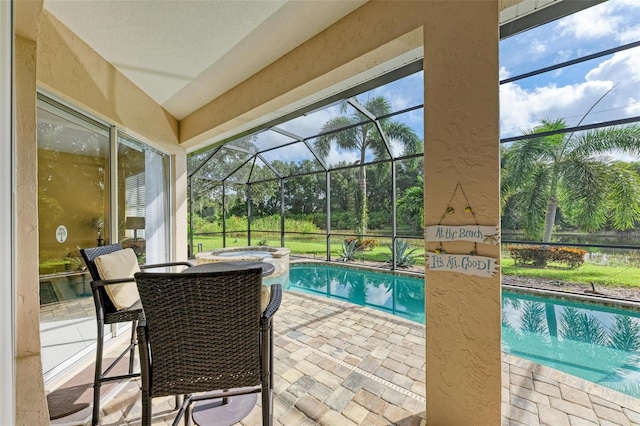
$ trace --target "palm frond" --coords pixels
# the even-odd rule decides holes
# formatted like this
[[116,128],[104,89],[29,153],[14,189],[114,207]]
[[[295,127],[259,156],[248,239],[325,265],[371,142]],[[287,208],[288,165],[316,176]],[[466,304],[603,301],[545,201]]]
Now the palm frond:
[[549,201],[551,176],[549,170],[544,167],[539,167],[535,172],[531,180],[519,191],[518,198],[518,205],[519,209],[522,213],[522,226],[527,237],[535,239],[541,239],[543,234],[547,207]]
[[347,129],[335,132],[332,131],[343,128],[354,125],[354,123],[350,118],[342,116],[338,117],[334,117],[327,121],[321,128],[320,132],[323,133],[332,132],[318,137],[314,143],[314,147],[321,158],[325,159],[328,155],[331,149],[331,145],[334,143],[341,147],[350,146],[355,146],[357,138],[356,129],[354,126]]
[[387,114],[391,112],[391,105],[389,101],[383,96],[377,96],[367,100],[367,101],[364,105],[366,109],[376,117],[379,117]]
[[600,160],[576,156],[572,155],[570,159],[564,162],[561,171],[561,197],[567,208],[575,212],[575,219],[578,226],[582,229],[592,231],[599,229],[607,222],[607,190],[609,179],[608,163]]
[[598,319],[591,315],[580,311],[576,308],[570,307],[566,307],[561,318],[561,327],[560,334],[562,338],[601,346],[605,344],[607,340],[606,331]]
[[627,163],[615,162],[610,166],[609,171],[610,178],[608,192],[609,196],[608,198],[611,221],[615,228],[621,230],[633,228],[640,219],[640,177],[635,171],[631,169]]
[[617,152],[640,157],[640,126],[636,125],[622,127],[613,127],[589,131],[585,132],[574,138],[571,143],[571,155],[588,156],[613,154]]

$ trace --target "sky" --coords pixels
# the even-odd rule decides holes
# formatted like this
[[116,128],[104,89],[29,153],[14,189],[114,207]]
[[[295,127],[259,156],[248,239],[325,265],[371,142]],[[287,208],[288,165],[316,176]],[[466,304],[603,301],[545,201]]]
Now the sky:
[[[543,118],[565,118],[569,126],[576,126],[584,117],[583,124],[593,123],[636,116],[640,115],[640,46],[632,49],[533,77],[502,85],[500,89],[501,137],[516,136],[535,126]],[[559,63],[575,58],[640,40],[640,0],[611,0],[580,12],[500,41],[500,78],[502,79]],[[599,102],[598,100],[614,86],[616,87]],[[597,101],[598,103],[588,115],[584,116]]]
[[[500,86],[500,138],[520,135],[534,127],[543,119],[564,118],[569,126],[640,116],[640,47],[631,49]],[[586,55],[640,40],[640,0],[610,0],[577,13],[500,41],[500,80]],[[391,103],[393,112],[424,103],[423,73],[419,72],[357,96],[358,101],[363,105],[370,97],[383,96]],[[334,105],[283,124],[279,127],[303,137],[317,134],[327,120],[344,114],[339,105]],[[266,153],[264,157],[268,160],[296,161],[313,158],[302,143]],[[423,110],[419,109],[393,118],[408,125],[423,139]],[[353,162],[359,158],[356,153],[332,149],[327,159],[329,165],[342,161]],[[259,147],[277,145],[292,140],[268,131],[260,135]],[[397,156],[403,150],[394,142],[392,149]]]

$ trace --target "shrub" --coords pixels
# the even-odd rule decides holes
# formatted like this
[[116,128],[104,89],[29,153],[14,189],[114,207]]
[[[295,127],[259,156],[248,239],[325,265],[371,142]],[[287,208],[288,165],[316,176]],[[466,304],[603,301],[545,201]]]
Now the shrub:
[[564,247],[526,246],[507,246],[511,256],[514,260],[514,265],[519,266],[524,266],[528,265],[542,268],[546,267],[548,262],[555,262],[567,264],[571,268],[577,268],[583,264],[586,251],[581,249]]
[[350,237],[345,239],[346,243],[350,243],[355,240],[355,247],[360,251],[364,251],[371,250],[379,246],[379,243],[377,239],[368,238],[358,238]]

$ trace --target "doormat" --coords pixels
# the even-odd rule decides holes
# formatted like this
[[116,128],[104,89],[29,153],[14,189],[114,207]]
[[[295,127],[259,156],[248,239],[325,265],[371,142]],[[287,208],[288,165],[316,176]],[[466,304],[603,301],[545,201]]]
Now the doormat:
[[53,288],[51,281],[40,281],[40,305],[44,305],[54,303],[59,300]]
[[[47,395],[47,402],[49,410],[50,420],[58,419],[69,416],[91,406],[93,402],[93,383],[95,371],[95,365],[92,363],[58,388]],[[109,373],[109,376],[123,375],[128,373],[128,369],[129,361],[128,357],[124,357],[118,363]],[[101,399],[120,382],[121,381],[104,382],[101,387]],[[107,366],[116,359],[103,359],[103,365]]]

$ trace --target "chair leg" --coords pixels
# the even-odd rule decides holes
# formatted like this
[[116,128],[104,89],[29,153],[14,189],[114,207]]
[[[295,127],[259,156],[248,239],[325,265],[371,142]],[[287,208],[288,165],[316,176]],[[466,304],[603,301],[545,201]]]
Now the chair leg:
[[99,421],[100,411],[100,399],[102,376],[103,347],[104,343],[104,324],[98,321],[96,357],[93,391],[93,400],[92,423],[93,426],[97,426]]
[[136,330],[137,322],[135,319],[132,323],[131,341],[131,347],[129,357],[129,374],[133,373],[134,364],[135,350],[135,346],[137,342]]
[[269,323],[269,330],[263,330],[263,336],[265,337],[263,340],[263,368],[269,369],[264,375],[263,373],[261,394],[262,414],[262,418],[263,426],[272,426],[273,396],[273,352],[272,347],[273,329]]
[[189,404],[186,409],[185,412],[184,425],[187,426],[191,426],[192,424],[193,408],[193,404]]
[[148,391],[143,391],[142,398],[142,414],[141,418],[142,426],[151,426],[152,422],[152,399],[149,395]]

